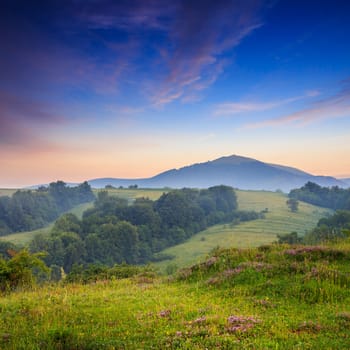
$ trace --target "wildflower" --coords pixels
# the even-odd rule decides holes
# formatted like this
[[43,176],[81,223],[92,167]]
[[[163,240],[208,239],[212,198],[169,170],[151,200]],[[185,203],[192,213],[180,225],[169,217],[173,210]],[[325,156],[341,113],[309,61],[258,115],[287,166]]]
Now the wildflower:
[[227,320],[230,326],[226,327],[227,331],[232,332],[245,332],[253,328],[256,323],[260,322],[259,320],[254,318],[254,317],[249,316],[247,317],[230,315]]
[[199,324],[200,323],[204,323],[206,321],[206,317],[205,316],[201,316],[203,317],[200,317],[193,321],[193,323]]
[[206,262],[205,260],[205,264],[208,268],[209,267],[215,264],[217,261],[218,260],[217,257],[213,257],[209,258]]
[[159,312],[159,316],[163,318],[168,317],[170,316],[171,312],[171,310],[163,310]]

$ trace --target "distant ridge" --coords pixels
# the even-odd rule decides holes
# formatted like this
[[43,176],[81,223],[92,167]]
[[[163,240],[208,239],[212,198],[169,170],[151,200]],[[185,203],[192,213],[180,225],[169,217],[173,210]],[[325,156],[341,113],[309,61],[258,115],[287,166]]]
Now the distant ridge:
[[342,178],[340,179],[343,183],[344,181],[350,188],[350,178]]
[[165,187],[176,188],[190,187],[199,188],[205,188],[216,185],[222,184],[231,186],[235,188],[250,190],[268,190],[270,191],[281,190],[288,193],[291,189],[303,186],[306,182],[311,181],[323,186],[332,186],[347,187],[350,185],[345,181],[339,180],[333,177],[325,176],[316,176],[292,167],[280,165],[265,163],[258,160],[236,155],[222,157],[208,162],[194,164],[177,169],[172,169],[161,173],[151,178],[135,179],[101,178],[89,180],[88,183],[95,188],[103,188],[107,185],[111,185],[115,187],[135,185],[145,188],[161,188]]

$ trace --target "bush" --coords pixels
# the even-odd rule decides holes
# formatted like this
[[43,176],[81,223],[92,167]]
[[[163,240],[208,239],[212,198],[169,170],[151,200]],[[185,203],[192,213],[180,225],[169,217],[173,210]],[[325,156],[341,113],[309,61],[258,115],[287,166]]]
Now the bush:
[[11,251],[12,256],[10,260],[6,261],[0,257],[0,290],[3,292],[12,291],[21,288],[31,288],[36,282],[37,277],[42,273],[46,275],[49,273],[49,269],[41,259],[45,255],[41,253],[31,254],[26,250],[23,250],[19,252]]

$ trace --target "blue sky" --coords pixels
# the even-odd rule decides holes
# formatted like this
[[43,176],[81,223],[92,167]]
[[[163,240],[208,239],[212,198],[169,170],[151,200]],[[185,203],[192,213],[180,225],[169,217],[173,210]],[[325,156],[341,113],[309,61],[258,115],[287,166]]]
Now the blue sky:
[[350,176],[350,24],[349,20],[350,5],[348,1],[317,1],[201,0],[148,0],[112,1],[108,0],[34,1],[4,0],[0,6],[0,156],[1,162],[0,187],[13,187],[57,180],[78,181],[98,177],[147,177],[168,169],[217,158],[224,155],[237,154],[268,162],[294,166],[315,174],[342,176]]

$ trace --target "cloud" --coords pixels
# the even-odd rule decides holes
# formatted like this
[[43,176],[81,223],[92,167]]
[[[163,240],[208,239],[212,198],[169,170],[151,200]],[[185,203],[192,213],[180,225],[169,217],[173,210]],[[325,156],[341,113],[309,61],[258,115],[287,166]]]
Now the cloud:
[[300,100],[311,97],[317,96],[318,93],[316,91],[308,92],[305,95],[288,98],[275,101],[267,102],[244,102],[222,103],[217,105],[213,113],[214,116],[228,116],[250,112],[257,112],[264,111],[272,109]]
[[41,103],[37,102],[14,95],[4,91],[0,90],[0,144],[2,148],[7,146],[16,148],[29,145],[32,147],[39,148],[41,146],[49,147],[49,143],[39,136],[34,130],[39,128],[43,130],[49,125],[55,125],[64,123],[66,118],[50,111],[49,107]]
[[[77,1],[77,6],[71,11],[78,22],[77,26],[86,27],[94,33],[94,37],[103,42],[106,48],[113,49],[119,61],[131,63],[133,72],[137,77],[137,82],[143,91],[147,91],[147,96],[154,105],[163,105],[180,99],[184,102],[188,101],[187,95],[206,89],[215,82],[229,61],[223,56],[239,44],[241,40],[261,25],[259,14],[262,7],[263,0],[254,0],[249,2],[233,0],[223,0],[216,2],[209,0],[196,1],[192,0],[177,0],[173,1],[151,0],[146,2],[142,0],[122,1],[101,0],[103,1]],[[127,46],[133,41],[136,49],[130,53]],[[118,45],[123,42],[128,50],[120,50]],[[124,77],[118,75],[119,80]]]
[[132,31],[148,29],[165,30],[168,22],[172,16],[178,1],[169,2],[158,0],[135,0],[129,1],[121,0],[117,1],[107,0],[90,1],[82,0],[76,2],[80,5],[73,9],[76,15],[82,22],[86,22],[92,28],[101,28],[105,29],[116,28],[123,29],[127,31]]
[[322,120],[339,118],[344,117],[350,117],[350,79],[348,79],[343,82],[343,88],[337,93],[329,97],[316,101],[309,107],[287,115],[278,118],[265,120],[260,122],[247,124],[246,128],[258,128],[272,126],[277,126],[289,124],[304,125]]
[[260,2],[256,1],[251,2],[223,1],[216,2],[207,0],[205,1],[180,1],[177,13],[168,34],[170,44],[166,56],[165,64],[166,72],[162,78],[159,90],[152,97],[154,104],[159,105],[171,102],[194,92],[205,89],[215,82],[229,60],[223,56],[238,45],[243,38],[261,25],[258,14],[261,6]]
[[260,14],[264,0],[243,1],[239,0],[222,0],[218,1],[206,0],[176,0],[172,1],[156,0],[88,0],[67,0],[59,4],[53,1],[16,4],[16,2],[7,2],[0,16],[0,30],[4,35],[1,46],[3,56],[0,65],[0,75],[8,82],[15,78],[17,85],[40,89],[57,84],[66,87],[88,91],[103,95],[122,96],[126,86],[131,86],[136,94],[144,97],[145,91],[150,103],[156,105],[164,105],[176,100],[189,101],[188,94],[192,96],[212,85],[231,61],[225,57],[245,37],[261,25]]

